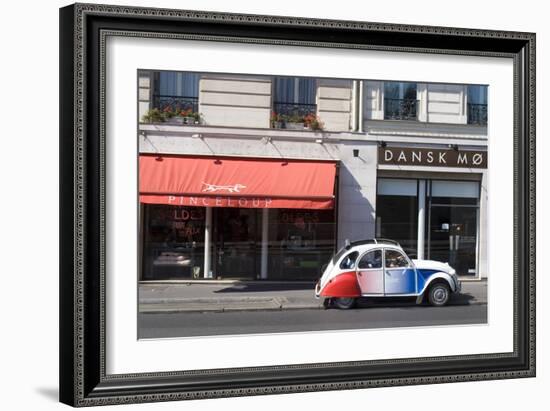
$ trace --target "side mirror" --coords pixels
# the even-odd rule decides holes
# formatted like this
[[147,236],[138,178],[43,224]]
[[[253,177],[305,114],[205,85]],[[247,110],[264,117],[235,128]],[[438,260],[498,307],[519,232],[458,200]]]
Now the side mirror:
[[345,239],[345,247],[346,249],[350,249],[351,247],[351,243],[349,239]]

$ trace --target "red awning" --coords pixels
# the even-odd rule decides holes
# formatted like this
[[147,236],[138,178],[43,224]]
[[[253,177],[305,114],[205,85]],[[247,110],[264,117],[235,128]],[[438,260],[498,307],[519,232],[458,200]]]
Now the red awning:
[[225,158],[140,155],[139,164],[140,174],[139,181],[141,203],[213,207],[328,209],[334,208],[334,185],[336,170],[336,162],[268,159]]

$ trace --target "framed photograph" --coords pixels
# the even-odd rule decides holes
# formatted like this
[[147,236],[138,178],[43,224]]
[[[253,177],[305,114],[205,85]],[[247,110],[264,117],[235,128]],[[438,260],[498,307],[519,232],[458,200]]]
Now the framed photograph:
[[535,376],[535,34],[528,33],[84,4],[76,4],[60,9],[60,207],[60,400],[68,405],[83,406],[531,377]]

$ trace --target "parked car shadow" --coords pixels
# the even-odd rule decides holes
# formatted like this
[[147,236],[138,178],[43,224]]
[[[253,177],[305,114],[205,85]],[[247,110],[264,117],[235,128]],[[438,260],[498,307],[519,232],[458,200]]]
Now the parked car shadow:
[[[367,308],[378,307],[382,308],[393,307],[405,307],[416,306],[416,297],[391,297],[371,298],[363,297],[358,299],[355,308]],[[447,306],[453,306],[470,305],[476,300],[471,294],[464,294],[453,294]],[[429,307],[430,306],[425,300],[421,305]]]
[[274,283],[265,282],[265,283],[258,282],[248,283],[244,282],[242,283],[231,284],[230,286],[214,291],[216,293],[249,292],[266,292],[281,291],[304,290],[311,290],[312,296],[315,288],[315,282],[283,283],[274,282]]

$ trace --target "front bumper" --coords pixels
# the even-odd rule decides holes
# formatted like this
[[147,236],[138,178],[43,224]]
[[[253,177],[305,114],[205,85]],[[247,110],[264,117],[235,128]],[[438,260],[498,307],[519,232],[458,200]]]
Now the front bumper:
[[460,280],[457,280],[459,279],[455,277],[454,279],[455,285],[455,293],[460,293],[462,288],[462,284]]
[[316,299],[320,299],[320,282],[317,282],[315,286],[315,297]]

